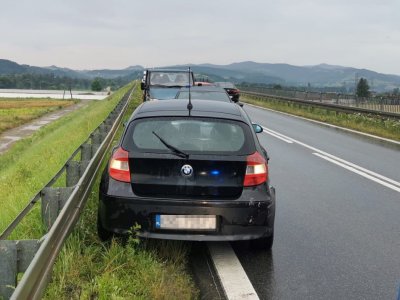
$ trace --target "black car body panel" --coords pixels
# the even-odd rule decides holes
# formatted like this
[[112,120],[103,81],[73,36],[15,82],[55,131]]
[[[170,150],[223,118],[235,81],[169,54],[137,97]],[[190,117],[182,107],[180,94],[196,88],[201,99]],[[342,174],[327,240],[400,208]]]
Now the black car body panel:
[[[206,241],[229,240],[244,240],[265,238],[273,235],[275,208],[275,190],[269,185],[269,180],[259,185],[247,187],[243,186],[248,156],[252,153],[259,152],[267,162],[267,154],[260,145],[247,115],[237,104],[204,100],[192,101],[193,108],[189,111],[187,107],[187,102],[180,99],[144,103],[135,110],[127,124],[118,147],[127,151],[131,178],[129,183],[113,179],[109,174],[108,167],[103,171],[99,194],[99,223],[102,229],[114,233],[121,234],[128,233],[136,224],[140,225],[139,236],[151,238]],[[172,124],[190,122],[205,122],[209,121],[213,124],[234,126],[244,140],[243,144],[237,142],[238,138],[232,139],[233,146],[214,153],[201,152],[177,142],[178,134],[168,137],[169,142],[176,142],[173,146],[187,152],[188,156],[184,158],[163,146],[149,130],[147,138],[152,138],[150,142],[159,146],[151,151],[145,149],[134,139],[138,124],[153,124],[159,120],[166,120]],[[213,230],[195,229],[161,229],[156,226],[156,217],[166,215],[185,215],[215,216],[216,226]],[[189,164],[193,171],[190,177],[183,176],[182,167]],[[217,140],[223,144],[223,138]]]
[[240,91],[233,83],[229,82],[215,82],[214,84],[219,87],[223,88],[229,95],[234,102],[238,102],[239,100],[240,95]]
[[[264,237],[270,234],[274,225],[275,203],[275,191],[265,186],[261,186],[253,188],[244,188],[239,199],[231,200],[201,200],[188,198],[176,199],[156,197],[141,197],[134,194],[130,185],[109,178],[105,171],[103,175],[100,191],[99,215],[104,228],[115,233],[124,234],[128,233],[136,224],[140,224],[139,236],[153,238],[205,241],[230,240],[246,240]],[[155,227],[155,214],[204,215],[217,215],[218,225],[216,231],[182,231],[160,230]]]

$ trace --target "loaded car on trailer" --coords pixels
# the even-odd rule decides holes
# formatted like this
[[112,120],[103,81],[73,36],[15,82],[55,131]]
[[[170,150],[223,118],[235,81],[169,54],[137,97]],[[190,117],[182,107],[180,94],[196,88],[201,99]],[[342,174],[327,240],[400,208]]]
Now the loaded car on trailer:
[[143,91],[143,101],[155,100],[159,100],[174,99],[176,95],[180,88],[184,87],[193,86],[194,80],[194,76],[192,71],[186,70],[158,69],[149,69],[145,71],[144,76],[141,83],[141,88]]

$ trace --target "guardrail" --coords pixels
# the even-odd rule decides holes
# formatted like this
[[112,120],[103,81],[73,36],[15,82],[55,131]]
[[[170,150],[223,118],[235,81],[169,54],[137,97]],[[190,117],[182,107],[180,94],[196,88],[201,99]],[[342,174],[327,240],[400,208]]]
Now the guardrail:
[[[272,93],[268,93],[264,92],[263,93],[250,91],[246,90],[241,90],[241,95],[247,95],[255,97],[264,98],[270,98],[283,101],[287,101],[304,105],[308,105],[321,108],[347,113],[359,113],[364,114],[375,115],[388,118],[400,119],[400,104],[392,104],[389,108],[388,105],[383,106],[379,103],[379,107],[383,108],[384,110],[381,110],[366,108],[364,108],[369,106],[363,105],[359,100],[358,102],[353,99],[346,99],[351,101],[346,103],[344,100],[337,96],[328,100],[320,98],[318,99],[308,97],[304,97],[307,99],[302,99],[294,97],[283,96]],[[300,93],[294,91],[292,93]],[[288,92],[287,90],[282,92]],[[293,94],[295,96],[299,94]],[[387,110],[391,110],[390,112],[386,110]]]
[[[111,143],[137,84],[123,96],[121,100],[108,117],[72,155],[61,169],[39,193],[30,200],[28,204],[0,236],[0,298],[23,299],[41,299],[50,277],[54,263],[66,239],[76,223],[89,195],[97,173]],[[40,240],[6,240],[15,228],[39,200],[41,204],[41,211],[43,223],[48,231]],[[66,187],[51,187],[64,172],[66,173]],[[17,285],[17,279],[18,273],[25,273]],[[80,152],[80,161],[76,159]]]

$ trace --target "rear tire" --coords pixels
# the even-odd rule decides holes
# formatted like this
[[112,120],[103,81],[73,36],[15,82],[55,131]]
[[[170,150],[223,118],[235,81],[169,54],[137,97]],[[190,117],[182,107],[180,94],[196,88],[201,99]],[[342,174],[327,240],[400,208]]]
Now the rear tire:
[[274,237],[273,231],[272,234],[270,236],[252,240],[250,242],[250,246],[252,250],[266,250],[268,251],[272,249]]
[[111,240],[114,235],[113,233],[105,229],[101,223],[100,217],[98,214],[97,221],[97,227],[98,237],[99,237],[101,241],[106,242]]

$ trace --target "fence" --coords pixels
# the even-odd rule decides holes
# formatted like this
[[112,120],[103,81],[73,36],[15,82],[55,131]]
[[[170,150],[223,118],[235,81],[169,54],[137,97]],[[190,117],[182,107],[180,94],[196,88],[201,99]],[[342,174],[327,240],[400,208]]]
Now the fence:
[[385,97],[378,97],[360,98],[349,94],[331,93],[313,92],[289,90],[255,87],[241,87],[243,92],[257,93],[273,97],[288,98],[320,103],[331,104],[352,108],[352,107],[357,108],[381,112],[400,114],[400,99],[393,99]]

